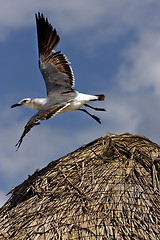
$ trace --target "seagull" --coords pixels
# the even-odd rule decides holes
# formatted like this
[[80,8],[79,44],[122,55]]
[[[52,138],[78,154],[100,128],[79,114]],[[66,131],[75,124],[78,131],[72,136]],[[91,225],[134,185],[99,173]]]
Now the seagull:
[[36,17],[37,33],[38,40],[39,58],[39,66],[40,70],[45,82],[47,93],[47,98],[26,98],[17,103],[12,105],[11,108],[19,106],[28,107],[39,111],[26,123],[24,130],[19,140],[16,145],[17,149],[18,150],[25,136],[35,125],[39,125],[41,120],[46,120],[51,118],[56,115],[69,111],[75,110],[79,110],[85,112],[99,123],[101,123],[99,118],[97,116],[93,115],[86,110],[81,108],[83,105],[97,111],[107,111],[103,108],[96,108],[87,104],[88,102],[93,101],[101,101],[105,100],[105,95],[102,94],[98,95],[91,95],[80,93],[74,89],[74,77],[72,69],[68,60],[64,54],[60,51],[54,51],[59,42],[60,38],[56,31],[44,16],[43,14],[38,12],[35,16]]

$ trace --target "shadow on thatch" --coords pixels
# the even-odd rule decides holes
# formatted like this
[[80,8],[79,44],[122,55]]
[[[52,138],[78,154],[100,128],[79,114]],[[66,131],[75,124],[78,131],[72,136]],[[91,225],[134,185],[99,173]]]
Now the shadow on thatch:
[[119,240],[123,239],[127,240],[131,239],[144,240],[149,239],[151,240],[160,239],[160,187],[159,183],[160,177],[160,147],[146,138],[141,136],[133,135],[127,133],[119,135],[110,135],[100,138],[56,161],[51,162],[46,168],[36,172],[20,185],[11,190],[12,196],[0,210],[0,239],[53,239],[57,240],[86,239],[99,239]]

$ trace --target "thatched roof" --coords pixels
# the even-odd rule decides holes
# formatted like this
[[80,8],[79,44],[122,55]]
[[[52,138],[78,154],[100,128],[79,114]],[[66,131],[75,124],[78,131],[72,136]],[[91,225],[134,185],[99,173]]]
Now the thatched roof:
[[44,239],[49,240],[93,239],[126,240],[132,239],[143,240],[149,239],[151,240],[160,239],[160,147],[146,138],[141,136],[133,135],[127,133],[119,135],[109,135],[98,139],[58,160],[51,162],[48,166],[41,170],[37,171],[20,185],[11,190],[12,196],[0,210],[0,239],[29,239],[40,240]]

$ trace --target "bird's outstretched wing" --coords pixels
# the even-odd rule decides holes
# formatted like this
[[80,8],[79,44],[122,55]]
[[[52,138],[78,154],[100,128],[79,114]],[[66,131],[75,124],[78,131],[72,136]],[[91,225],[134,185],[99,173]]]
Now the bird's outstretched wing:
[[62,110],[69,105],[70,105],[70,102],[69,102],[65,104],[60,106],[56,106],[51,108],[49,108],[46,110],[41,110],[39,111],[29,120],[24,128],[24,130],[18,142],[15,146],[17,147],[16,151],[18,150],[23,140],[23,139],[25,136],[31,129],[32,128],[36,125],[39,125],[40,124],[40,120],[47,120],[51,118],[57,114]]
[[53,93],[57,92],[60,94],[64,92],[67,92],[74,91],[73,86],[74,88],[74,78],[71,66],[70,66],[68,61],[66,57],[59,51],[60,52],[55,52],[54,50],[59,42],[60,38],[55,29],[53,29],[47,18],[45,19],[43,15],[43,14],[38,13],[37,15],[36,13],[37,33],[38,38],[39,58],[39,67],[45,81],[46,86],[47,90],[47,95],[53,94]]

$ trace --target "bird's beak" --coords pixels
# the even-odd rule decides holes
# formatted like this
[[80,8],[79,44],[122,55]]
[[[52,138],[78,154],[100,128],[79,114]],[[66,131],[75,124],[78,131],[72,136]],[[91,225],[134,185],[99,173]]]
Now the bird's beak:
[[15,104],[14,104],[10,107],[13,108],[19,106],[21,106],[21,104],[19,103]]

